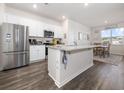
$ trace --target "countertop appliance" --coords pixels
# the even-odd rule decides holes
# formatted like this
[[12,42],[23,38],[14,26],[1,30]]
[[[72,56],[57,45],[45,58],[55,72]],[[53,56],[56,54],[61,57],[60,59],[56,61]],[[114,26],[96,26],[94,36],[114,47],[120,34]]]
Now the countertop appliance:
[[1,37],[0,42],[2,46],[1,47],[1,55],[3,66],[3,70],[6,70],[19,67],[24,66],[29,64],[29,46],[28,37],[29,39],[28,34],[29,36],[28,27],[26,26],[20,25],[7,23],[3,23],[1,26],[1,30],[0,37]]
[[61,44],[62,44],[62,39],[58,38],[53,38],[52,42],[54,45]]
[[37,45],[37,43],[36,39],[29,39],[29,44],[32,45]]
[[54,38],[54,32],[50,31],[44,30],[44,37],[47,38]]

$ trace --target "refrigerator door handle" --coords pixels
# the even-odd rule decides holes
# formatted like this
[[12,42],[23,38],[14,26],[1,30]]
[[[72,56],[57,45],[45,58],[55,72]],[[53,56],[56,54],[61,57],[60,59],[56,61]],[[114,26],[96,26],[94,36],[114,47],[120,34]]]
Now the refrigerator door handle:
[[19,52],[19,28],[17,28],[17,48]]
[[18,27],[17,29],[15,24],[15,46],[16,52],[18,49]]

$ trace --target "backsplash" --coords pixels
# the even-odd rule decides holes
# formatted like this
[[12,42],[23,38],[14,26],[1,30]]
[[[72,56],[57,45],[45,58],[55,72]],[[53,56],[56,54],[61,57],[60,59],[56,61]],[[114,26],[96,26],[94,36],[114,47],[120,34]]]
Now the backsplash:
[[37,37],[31,36],[30,35],[29,40],[30,45],[41,45],[47,43],[53,44],[51,43],[53,43],[53,39],[55,39],[60,42],[59,43],[63,42],[62,41],[62,39],[56,38],[49,38]]

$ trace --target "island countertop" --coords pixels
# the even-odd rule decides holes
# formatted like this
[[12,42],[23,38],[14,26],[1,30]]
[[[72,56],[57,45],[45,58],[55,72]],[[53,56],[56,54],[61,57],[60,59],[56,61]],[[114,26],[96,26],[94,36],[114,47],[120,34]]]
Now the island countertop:
[[80,46],[76,45],[78,46],[70,45],[55,45],[53,46],[48,46],[46,47],[50,48],[63,51],[71,51],[80,50],[92,48],[97,47],[94,45],[88,45]]

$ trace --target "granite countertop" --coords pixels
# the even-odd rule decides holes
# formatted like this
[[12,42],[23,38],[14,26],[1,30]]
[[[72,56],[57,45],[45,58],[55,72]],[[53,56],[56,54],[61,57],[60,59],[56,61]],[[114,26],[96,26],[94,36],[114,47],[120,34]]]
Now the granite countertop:
[[69,51],[80,50],[92,48],[97,47],[93,45],[90,45],[81,46],[67,45],[56,45],[54,46],[48,46],[46,47],[50,48],[63,51]]

